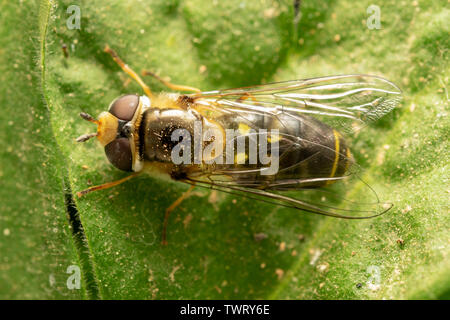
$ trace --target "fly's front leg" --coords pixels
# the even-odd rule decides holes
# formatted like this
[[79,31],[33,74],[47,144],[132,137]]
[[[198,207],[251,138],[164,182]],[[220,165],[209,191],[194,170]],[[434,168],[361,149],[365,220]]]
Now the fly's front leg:
[[191,193],[195,186],[191,185],[187,191],[185,192],[176,200],[166,209],[164,219],[163,226],[162,239],[162,243],[163,245],[167,245],[167,230],[168,220],[171,212],[182,203],[182,201],[189,197]]
[[200,89],[189,86],[183,85],[174,84],[170,82],[165,80],[154,73],[150,71],[144,70],[140,73],[144,76],[151,76],[153,77],[162,83],[169,88],[176,91],[189,91],[199,93],[202,91]]
[[144,82],[137,73],[133,70],[126,64],[124,62],[117,54],[114,50],[112,50],[107,44],[104,49],[105,52],[110,54],[115,62],[121,67],[124,72],[125,72],[141,86],[147,96],[150,98],[152,97],[152,93],[150,89]]
[[129,180],[134,177],[136,177],[139,173],[138,172],[131,174],[124,178],[111,182],[106,183],[101,185],[94,186],[84,190],[77,192],[77,195],[79,198],[84,195],[91,192],[101,190],[107,189],[118,185]]

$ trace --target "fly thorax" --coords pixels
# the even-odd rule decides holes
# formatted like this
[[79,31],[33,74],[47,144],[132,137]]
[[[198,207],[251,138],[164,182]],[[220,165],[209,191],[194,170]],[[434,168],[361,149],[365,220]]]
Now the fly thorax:
[[188,141],[192,148],[194,141],[194,128],[196,123],[202,123],[202,117],[197,113],[190,110],[174,109],[152,109],[146,111],[143,116],[142,124],[140,130],[143,141],[143,155],[145,159],[149,161],[172,162],[171,154],[174,147],[181,141]]

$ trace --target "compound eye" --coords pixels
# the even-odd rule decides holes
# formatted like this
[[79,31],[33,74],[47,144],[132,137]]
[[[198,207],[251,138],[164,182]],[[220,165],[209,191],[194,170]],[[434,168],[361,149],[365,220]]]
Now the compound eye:
[[119,119],[126,121],[131,121],[135,113],[139,103],[139,97],[136,95],[126,95],[116,99],[111,105],[109,109],[109,112]]
[[132,154],[129,139],[127,138],[119,138],[114,140],[105,146],[105,152],[108,159],[115,167],[121,170],[126,171],[132,171]]

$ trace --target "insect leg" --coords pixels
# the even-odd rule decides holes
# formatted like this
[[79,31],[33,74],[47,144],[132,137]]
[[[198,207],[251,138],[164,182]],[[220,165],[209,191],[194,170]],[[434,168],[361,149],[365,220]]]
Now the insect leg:
[[141,72],[142,76],[151,76],[153,77],[162,83],[169,88],[176,91],[190,91],[198,93],[202,92],[201,91],[200,89],[188,86],[175,84],[165,80],[154,73],[150,71],[144,70]]
[[247,92],[246,92],[237,100],[239,101],[243,101],[248,99],[249,98],[255,102],[257,101],[255,97],[251,94]]
[[148,97],[152,97],[152,94],[150,89],[144,82],[137,73],[133,70],[126,64],[123,61],[117,54],[114,50],[112,50],[107,44],[104,49],[104,52],[109,53],[112,57],[113,59],[122,69],[125,72],[132,78],[141,86],[145,93]]
[[114,181],[110,182],[100,185],[94,186],[84,190],[77,192],[77,196],[80,198],[82,196],[86,194],[94,191],[107,189],[118,185],[129,180],[130,179],[137,176],[140,173],[138,172],[131,174],[128,176],[124,178]]
[[166,209],[164,219],[162,237],[162,242],[163,246],[168,244],[166,239],[167,231],[168,220],[171,212],[178,206],[182,203],[182,201],[189,197],[191,193],[195,186],[196,185],[191,185],[187,191],[185,192],[175,201]]

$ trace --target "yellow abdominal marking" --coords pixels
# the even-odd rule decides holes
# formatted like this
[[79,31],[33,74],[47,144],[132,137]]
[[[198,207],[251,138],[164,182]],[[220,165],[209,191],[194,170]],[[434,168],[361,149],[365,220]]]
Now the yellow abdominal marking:
[[272,143],[279,142],[281,140],[281,136],[278,134],[274,134],[272,135],[273,134],[269,135],[267,139],[268,143]]
[[347,146],[347,160],[344,172],[345,174],[349,168],[351,161],[351,156],[352,156],[349,148]]
[[243,135],[247,135],[249,133],[251,129],[247,124],[241,123],[240,123],[238,127],[239,133]]
[[[333,132],[335,139],[335,159],[332,168],[330,176],[330,178],[333,178],[335,175],[337,169],[338,161],[339,163],[339,158],[340,152],[339,154],[340,148],[339,133],[335,130],[333,130]],[[332,181],[328,181],[327,184],[333,183],[332,182]]]
[[236,153],[235,160],[235,164],[245,164],[245,162],[248,158],[248,155],[245,153],[238,153],[237,155]]

